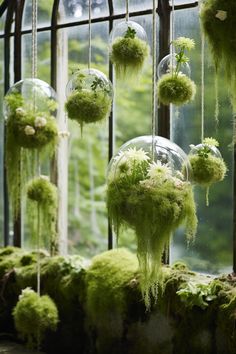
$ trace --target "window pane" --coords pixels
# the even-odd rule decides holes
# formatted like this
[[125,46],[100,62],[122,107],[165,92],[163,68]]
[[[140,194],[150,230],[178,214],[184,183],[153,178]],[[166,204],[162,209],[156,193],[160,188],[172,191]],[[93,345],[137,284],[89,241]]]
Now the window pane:
[[0,33],[1,35],[4,31],[5,24],[6,14],[7,11],[6,10],[2,16],[1,18],[0,16]]
[[[42,0],[38,1],[38,26],[46,26],[50,25],[51,19],[52,8],[54,0]],[[25,3],[24,11],[23,16],[23,29],[30,28],[32,24],[32,0],[26,0]]]
[[[171,260],[182,259],[185,261],[195,270],[211,273],[227,272],[231,272],[232,264],[232,235],[233,219],[232,190],[233,186],[232,181],[232,172],[233,168],[232,153],[232,141],[233,137],[232,116],[232,111],[227,94],[228,90],[222,74],[219,83],[219,95],[220,109],[219,124],[217,126],[214,116],[215,102],[214,91],[214,71],[212,66],[210,66],[210,53],[206,52],[205,59],[205,137],[214,137],[219,141],[221,153],[227,164],[228,172],[224,181],[213,185],[210,189],[210,205],[206,208],[205,195],[205,189],[195,186],[195,197],[199,222],[197,236],[194,244],[187,249],[185,241],[183,236],[180,232],[175,235],[173,239]],[[198,14],[198,8],[188,10],[180,10],[175,12],[175,29],[176,37],[183,36],[194,38],[196,45],[196,49],[190,54],[192,77],[197,85],[198,89],[196,98],[194,102],[174,111],[173,117],[172,132],[173,140],[188,152],[190,144],[200,144],[201,136],[201,53],[200,32]]]
[[[4,218],[3,209],[3,165],[4,167],[3,160],[3,156],[4,138],[3,134],[4,122],[3,113],[1,108],[0,113],[0,186],[1,190],[0,207],[0,246],[3,246],[3,216]],[[4,92],[4,44],[3,40],[0,40],[0,92],[0,105],[2,108],[2,104]]]
[[[62,0],[61,2],[60,0],[59,11],[59,23],[75,22],[77,21],[84,20],[88,19],[88,1],[80,0]],[[107,0],[93,0],[92,3],[92,17],[94,18],[98,17],[107,16],[109,15]]]
[[[152,0],[130,0],[129,3],[129,12],[142,10],[151,9],[153,4]],[[126,1],[122,0],[115,0],[117,1],[113,1],[115,14],[116,13],[125,13],[126,9]]]
[[[68,212],[69,234],[69,253],[73,253],[78,252],[85,256],[90,256],[107,249],[107,217],[105,201],[106,177],[106,170],[108,159],[108,122],[104,122],[90,125],[84,125],[82,137],[80,127],[77,122],[69,121],[70,138],[69,143],[69,178],[68,183],[69,191]],[[60,37],[62,31],[67,32],[68,42],[69,77],[72,71],[78,68],[86,68],[88,59],[88,26],[79,26],[79,31],[73,28],[60,30]],[[92,67],[101,70],[107,75],[108,73],[108,52],[107,48],[108,38],[108,22],[92,24]]]

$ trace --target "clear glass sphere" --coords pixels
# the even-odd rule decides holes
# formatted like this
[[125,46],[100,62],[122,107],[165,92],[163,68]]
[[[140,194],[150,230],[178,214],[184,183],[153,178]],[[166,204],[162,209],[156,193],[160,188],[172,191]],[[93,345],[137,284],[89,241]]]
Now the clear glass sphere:
[[67,98],[74,92],[78,90],[89,90],[104,91],[106,95],[108,95],[111,99],[113,96],[113,91],[112,84],[105,74],[100,71],[96,69],[83,69],[75,72],[70,79],[67,84],[66,89],[66,94]]
[[128,28],[131,28],[133,30],[135,30],[135,36],[144,41],[147,42],[147,35],[143,27],[137,23],[129,20],[130,21],[123,21],[119,23],[115,26],[114,27],[110,34],[110,46],[111,46],[115,39],[119,37],[123,37],[126,35]]
[[215,146],[202,143],[195,146],[192,146],[190,151],[189,155],[195,155],[204,154],[204,152],[211,155],[212,156],[222,159],[222,156],[220,152],[216,146],[215,148]]
[[[118,167],[124,162],[124,153],[132,150],[136,155],[136,152],[142,151],[141,156],[144,152],[148,158],[148,162],[152,164],[152,151],[154,147],[154,163],[160,164],[163,166],[167,166],[171,172],[171,176],[183,181],[189,181],[191,174],[191,167],[187,156],[183,150],[179,146],[167,139],[159,136],[155,136],[153,142],[152,136],[142,136],[133,139],[129,141],[122,145],[118,152],[111,160],[108,166],[108,170],[107,177],[109,182],[110,177],[113,179],[118,171]],[[184,173],[182,172],[184,167]]]
[[23,80],[16,82],[8,91],[4,98],[3,103],[3,112],[6,120],[12,115],[16,113],[18,115],[26,113],[26,115],[28,111],[33,111],[41,116],[50,112],[50,115],[56,115],[57,109],[56,97],[56,93],[52,87],[47,83],[41,80],[37,79],[28,78]]
[[[158,65],[157,69],[157,73],[159,79],[160,78],[165,74],[170,73],[176,69],[176,55],[175,53],[173,54],[169,54],[162,59]],[[181,63],[181,65],[179,71],[180,72],[183,74],[184,74],[189,77],[191,76],[191,70],[189,65],[186,61],[186,63]]]

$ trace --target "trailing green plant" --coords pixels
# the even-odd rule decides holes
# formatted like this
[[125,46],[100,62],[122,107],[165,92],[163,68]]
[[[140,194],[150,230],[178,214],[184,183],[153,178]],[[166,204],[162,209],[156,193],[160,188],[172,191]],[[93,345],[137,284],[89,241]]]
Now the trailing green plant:
[[109,83],[104,82],[101,78],[95,77],[88,88],[85,84],[85,74],[78,72],[76,86],[73,92],[69,96],[65,105],[66,110],[70,119],[75,120],[83,127],[83,124],[87,124],[97,122],[106,119],[109,115],[111,110],[112,96],[111,98]]
[[209,189],[212,184],[223,180],[227,172],[227,168],[225,163],[218,151],[216,147],[220,145],[215,139],[209,138],[205,138],[202,144],[195,146],[190,144],[191,150],[189,156],[189,160],[191,165],[192,171],[192,181],[197,184],[201,185],[207,189],[206,196],[206,204],[209,205],[208,194],[209,196]]
[[148,44],[137,36],[136,30],[129,26],[123,37],[117,37],[112,45],[110,56],[111,61],[114,65],[117,78],[122,79],[126,77],[126,76],[130,78],[130,76],[134,77],[139,74],[143,67],[145,62],[149,55],[149,49]]
[[58,315],[57,307],[53,301],[50,297],[46,295],[40,296],[34,291],[30,288],[25,288],[27,289],[22,290],[22,294],[19,296],[19,300],[14,309],[13,308],[13,313],[15,324],[16,329],[22,339],[26,340],[29,347],[39,347],[44,337],[46,331],[50,330],[55,332],[59,320]]
[[141,286],[142,292],[146,306],[150,307],[150,294],[153,294],[156,300],[158,283],[161,282],[162,275],[161,268],[161,262],[163,251],[165,246],[170,240],[172,233],[181,225],[185,225],[186,229],[186,235],[189,240],[194,237],[196,230],[197,222],[195,206],[191,184],[183,180],[183,175],[180,173],[174,176],[168,164],[163,164],[159,161],[152,163],[146,153],[142,149],[130,148],[128,150],[120,153],[114,163],[108,177],[107,201],[108,213],[117,235],[119,237],[119,230],[123,227],[129,227],[135,230],[137,241],[137,252],[140,268],[142,275]]
[[5,96],[4,100],[7,111],[6,130],[6,160],[8,187],[13,214],[14,218],[17,218],[22,191],[28,178],[35,174],[36,164],[36,153],[41,157],[45,156],[49,157],[52,156],[56,148],[58,137],[58,131],[56,121],[52,115],[56,109],[56,103],[50,99],[44,100],[44,105],[43,109],[37,106],[37,99],[35,103],[28,101],[18,92],[14,92]]
[[163,75],[159,80],[157,86],[157,93],[160,103],[165,105],[174,104],[178,106],[185,104],[189,102],[194,99],[196,92],[196,86],[194,82],[186,75],[181,72],[182,65],[188,62],[189,58],[185,54],[186,50],[190,50],[194,48],[195,44],[193,40],[189,38],[184,37],[180,37],[172,42],[175,47],[178,51],[175,55],[175,66],[169,68],[170,72]]
[[57,187],[49,181],[49,179],[45,176],[40,176],[33,179],[28,183],[27,188],[27,196],[29,201],[28,206],[28,215],[29,223],[31,227],[31,235],[35,237],[39,232],[41,236],[45,239],[50,239],[50,247],[51,255],[54,255],[57,251],[58,247],[57,242],[57,224],[56,226],[58,205]]
[[236,4],[234,0],[206,0],[202,2],[200,14],[200,18],[202,26],[202,30],[206,36],[211,50],[216,73],[216,75],[219,75],[219,70],[221,66],[226,74],[230,90],[232,105],[235,112],[236,110],[236,35],[235,31],[236,21],[235,17],[236,9]]

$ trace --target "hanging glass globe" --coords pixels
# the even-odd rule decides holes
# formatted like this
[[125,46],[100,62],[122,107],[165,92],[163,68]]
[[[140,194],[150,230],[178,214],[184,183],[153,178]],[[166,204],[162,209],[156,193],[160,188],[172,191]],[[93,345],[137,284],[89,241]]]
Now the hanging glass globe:
[[152,136],[143,136],[134,139],[124,144],[112,159],[108,167],[107,181],[108,185],[107,194],[107,204],[109,217],[117,235],[122,227],[130,227],[135,231],[137,242],[137,253],[143,278],[141,282],[141,286],[146,306],[150,306],[150,294],[157,296],[157,284],[161,278],[161,264],[162,254],[165,246],[170,240],[172,233],[181,225],[186,226],[186,235],[188,239],[194,237],[197,223],[192,188],[188,180],[191,172],[191,168],[186,155],[180,147],[165,138],[156,136],[153,141]]
[[209,188],[212,184],[223,180],[225,176],[227,169],[224,161],[222,157],[220,152],[217,147],[219,144],[215,139],[211,138],[204,139],[202,144],[195,145],[190,145],[191,149],[189,155],[189,160],[191,165],[192,171],[192,182],[200,185],[206,187],[207,191],[206,196],[206,204],[209,205],[208,195],[209,193]]
[[111,61],[114,65],[116,75],[118,79],[128,77],[130,80],[130,76],[135,76],[141,72],[143,68],[145,61],[149,55],[149,46],[147,42],[147,36],[145,31],[142,26],[135,22],[130,20],[128,21],[123,21],[116,25],[112,31],[110,35],[110,57]]
[[4,97],[3,108],[5,118],[7,123],[8,137],[13,139],[15,144],[21,147],[32,149],[37,148],[39,149],[50,143],[51,144],[56,143],[58,134],[57,125],[55,118],[57,110],[56,93],[47,83],[41,80],[28,78],[20,81],[12,86]]
[[[168,74],[169,74],[176,71],[177,67],[176,55],[175,53],[173,54],[169,54],[164,57],[160,62],[158,65],[157,70],[158,79],[159,77],[160,79],[163,75]],[[188,62],[182,62],[180,66],[180,73],[181,73],[189,77],[191,76],[191,70],[189,65]]]
[[97,122],[106,119],[109,115],[111,110],[113,94],[112,84],[106,76],[101,71],[94,69],[85,69],[77,71],[73,74],[66,87],[66,92],[67,100],[65,106],[69,118],[77,121],[80,125]]

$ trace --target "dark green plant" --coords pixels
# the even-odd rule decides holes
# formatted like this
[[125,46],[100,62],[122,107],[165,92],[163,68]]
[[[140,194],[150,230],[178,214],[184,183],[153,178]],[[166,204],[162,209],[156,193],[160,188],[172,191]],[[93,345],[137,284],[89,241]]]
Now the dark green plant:
[[185,63],[189,61],[189,59],[185,53],[186,50],[190,50],[194,48],[195,44],[193,40],[185,37],[179,37],[172,43],[178,51],[175,55],[175,63],[169,65],[175,64],[175,66],[169,68],[170,72],[163,75],[158,82],[157,87],[157,94],[160,102],[165,105],[174,104],[178,106],[185,104],[189,102],[194,99],[196,92],[196,86],[194,82],[187,76],[181,72],[182,66]]
[[68,98],[68,99],[65,105],[66,110],[70,119],[75,120],[83,127],[83,124],[87,124],[97,122],[105,119],[110,115],[112,101],[109,84],[103,81],[101,78],[95,77],[90,86],[90,88],[85,88],[84,83],[85,76],[79,72],[77,76],[77,83],[75,89]]
[[212,146],[214,149],[220,144],[214,139],[206,138],[200,146],[196,148],[194,145],[191,145],[192,149],[193,149],[189,156],[189,160],[191,165],[192,171],[192,181],[197,184],[201,185],[207,189],[206,198],[206,204],[209,205],[208,195],[209,193],[209,189],[212,184],[223,180],[227,172],[227,168],[224,161],[220,156],[215,155],[215,150],[212,150]]
[[58,139],[58,132],[56,120],[52,115],[56,109],[56,103],[49,99],[43,102],[44,105],[43,110],[35,104],[29,101],[25,100],[23,96],[19,93],[11,93],[4,98],[7,111],[6,130],[6,161],[8,186],[11,204],[14,218],[16,218],[18,213],[22,190],[24,189],[27,179],[31,176],[35,174],[36,166],[36,154],[42,157],[50,158],[55,151]]
[[50,238],[50,250],[52,255],[56,253],[58,247],[57,242],[57,225],[56,227],[57,215],[58,201],[57,190],[56,186],[49,181],[47,177],[41,176],[30,181],[27,186],[27,196],[29,200],[28,210],[29,222],[31,229],[32,236],[36,237],[38,232],[45,238]]
[[16,329],[22,339],[26,340],[29,347],[39,347],[44,337],[46,331],[50,330],[55,332],[59,320],[58,315],[57,307],[50,297],[46,295],[40,296],[35,292],[29,288],[27,288],[22,291],[22,295],[20,295],[19,300],[14,309],[13,308],[13,313],[15,324]]
[[130,78],[130,76],[134,77],[139,74],[142,69],[145,62],[149,54],[149,47],[145,41],[137,37],[135,29],[128,27],[124,37],[117,37],[112,45],[110,56],[111,61],[114,65],[117,78],[122,79],[126,77]]
[[107,200],[108,214],[118,237],[121,227],[129,227],[135,230],[137,241],[137,253],[142,276],[141,287],[146,306],[150,306],[150,293],[157,297],[157,287],[162,278],[161,265],[162,256],[165,246],[170,240],[173,231],[181,225],[185,225],[187,238],[190,239],[194,237],[196,231],[197,221],[192,189],[189,183],[184,181],[180,178],[173,176],[171,169],[168,165],[164,165],[159,162],[155,163],[150,163],[147,154],[141,149],[129,149],[125,152],[122,152],[109,173],[108,180]]
[[226,74],[230,88],[230,92],[234,111],[236,110],[236,35],[235,31],[236,21],[235,17],[236,9],[236,4],[234,0],[205,0],[201,6],[200,17],[203,31],[209,43],[217,76],[219,73],[220,65],[226,73]]

